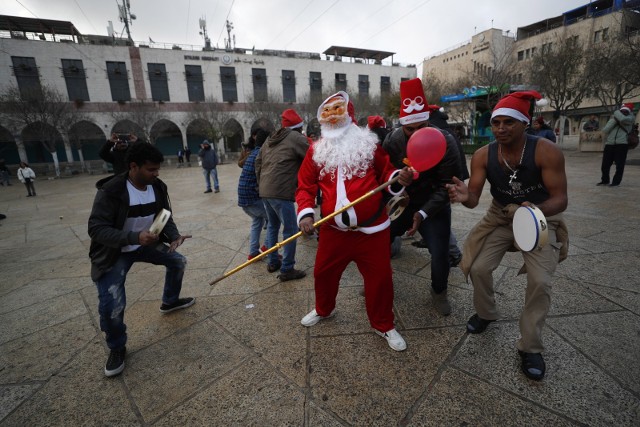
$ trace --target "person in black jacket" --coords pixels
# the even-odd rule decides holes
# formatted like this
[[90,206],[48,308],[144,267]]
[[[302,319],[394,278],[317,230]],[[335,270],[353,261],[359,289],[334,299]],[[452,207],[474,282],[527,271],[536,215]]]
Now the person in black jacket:
[[160,166],[164,159],[163,155],[156,147],[146,143],[137,143],[128,148],[125,163],[130,166],[127,172],[105,178],[96,184],[98,188],[88,223],[88,233],[91,238],[89,255],[91,260],[91,277],[98,289],[100,328],[105,332],[107,345],[111,351],[105,367],[105,375],[111,377],[119,374],[124,370],[127,338],[124,314],[126,303],[125,284],[127,272],[135,262],[144,262],[166,266],[165,282],[160,313],[167,313],[188,307],[195,302],[195,298],[180,298],[183,277],[186,266],[186,258],[175,250],[191,235],[181,235],[171,217],[158,235],[149,231],[156,215],[164,209],[171,211],[167,187],[158,177]]
[[[449,271],[449,248],[451,217],[451,209],[446,184],[452,183],[452,176],[460,176],[460,157],[455,138],[448,132],[440,130],[445,137],[447,147],[444,158],[432,168],[421,173],[406,190],[409,196],[409,203],[403,212],[391,225],[391,242],[398,236],[402,236],[405,232],[410,236],[419,231],[427,246],[431,255],[431,282],[434,305],[439,313],[446,316],[450,314],[451,308],[447,294]],[[403,161],[407,156],[407,143],[410,137],[416,130],[428,126],[429,114],[421,80],[417,78],[401,82],[400,93],[402,102],[399,121],[402,126],[388,135],[383,143],[383,147],[389,154],[392,163],[400,169],[403,165]]]
[[139,140],[135,134],[121,135],[112,132],[111,138],[101,147],[99,154],[100,158],[107,162],[112,164],[114,174],[119,174],[128,171],[128,165],[126,165],[125,158],[128,147]]

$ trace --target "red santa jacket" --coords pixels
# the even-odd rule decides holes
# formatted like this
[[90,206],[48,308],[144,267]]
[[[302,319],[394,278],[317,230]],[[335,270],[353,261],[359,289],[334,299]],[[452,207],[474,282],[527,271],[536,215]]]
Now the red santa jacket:
[[[333,180],[330,174],[326,174],[320,179],[320,173],[322,166],[317,164],[313,159],[313,146],[309,148],[298,173],[298,185],[296,193],[296,202],[298,206],[298,222],[304,217],[313,213],[318,186],[322,192],[321,215],[325,217],[367,193],[395,176],[399,171],[392,165],[386,152],[377,144],[373,160],[364,177],[354,177],[344,181],[339,171],[335,172]],[[382,194],[380,191],[327,222],[341,230],[349,230],[356,229],[367,234],[371,234],[389,227],[390,223],[388,216],[384,207]],[[398,194],[389,187],[386,189],[392,194]]]

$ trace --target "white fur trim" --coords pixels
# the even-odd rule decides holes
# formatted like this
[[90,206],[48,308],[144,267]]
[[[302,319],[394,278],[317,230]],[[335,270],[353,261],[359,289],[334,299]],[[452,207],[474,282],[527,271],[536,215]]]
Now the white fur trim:
[[301,122],[295,125],[287,127],[289,129],[294,129],[302,127],[304,123],[304,121]]
[[300,224],[300,220],[301,220],[303,216],[310,214],[315,215],[315,213],[313,209],[311,208],[305,208],[298,213],[297,217],[297,221],[298,225]]
[[[387,191],[391,194],[395,196],[399,195],[400,194],[404,191],[405,187],[403,186],[400,191],[396,192],[393,191],[391,187],[391,185],[390,185],[387,187]],[[401,170],[396,170],[390,175],[389,180],[393,179],[394,178],[399,174]]]
[[401,125],[407,125],[428,120],[429,118],[429,113],[430,112],[426,111],[421,113],[413,114],[399,118],[399,121]]
[[526,123],[530,123],[530,119],[525,115],[521,112],[517,110],[509,108],[499,108],[494,110],[492,114],[491,119],[495,118],[497,116],[506,116],[514,118],[518,120]]

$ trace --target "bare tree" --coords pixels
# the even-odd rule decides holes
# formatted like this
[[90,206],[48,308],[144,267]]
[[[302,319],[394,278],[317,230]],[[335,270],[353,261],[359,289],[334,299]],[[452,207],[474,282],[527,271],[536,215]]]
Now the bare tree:
[[539,86],[541,92],[548,101],[551,108],[555,111],[555,115],[560,118],[560,130],[559,143],[562,143],[564,132],[565,117],[567,112],[579,107],[588,91],[590,86],[585,70],[585,50],[582,43],[575,37],[557,37],[553,43],[548,43],[534,55],[532,60],[528,64],[530,73],[529,80],[532,84]]
[[16,128],[30,127],[35,130],[41,143],[51,155],[53,160],[56,176],[60,176],[60,169],[56,149],[56,141],[60,140],[61,133],[67,135],[72,126],[85,118],[58,90],[47,85],[42,85],[41,87],[28,91],[20,91],[16,86],[10,86],[4,94],[0,95],[0,103],[2,103],[2,121],[13,124]]
[[273,125],[275,129],[280,128],[281,119],[281,115],[284,110],[290,107],[282,103],[282,97],[275,91],[270,91],[264,100],[257,101],[250,97],[247,103],[247,110],[252,122],[265,118]]
[[216,101],[215,98],[209,97],[205,101],[194,105],[194,109],[188,115],[187,120],[193,123],[195,131],[205,136],[214,146],[217,150],[218,141],[224,138],[225,123],[232,118],[232,114],[224,109],[224,105]]
[[[138,101],[132,101],[122,106],[120,110],[112,113],[112,117],[116,122],[127,121],[131,122],[137,125],[142,129],[143,135],[138,135],[148,142],[153,144],[160,133],[167,128],[163,126],[154,126],[157,122],[164,123],[168,123],[168,118],[166,114],[160,110],[158,106],[154,102]],[[137,129],[129,129],[129,133],[135,133]]]
[[586,62],[586,78],[590,84],[589,95],[599,100],[603,106],[608,107],[611,112],[621,105],[626,99],[630,99],[640,95],[640,71],[637,57],[638,53],[633,41],[624,34],[612,41],[595,44],[590,50]]
[[487,93],[487,104],[491,106],[495,105],[501,97],[509,93],[510,87],[514,80],[517,68],[517,62],[513,54],[515,45],[512,39],[508,37],[501,37],[498,41],[492,44],[489,50],[489,58],[487,63],[476,63],[471,78],[477,88],[484,88]]

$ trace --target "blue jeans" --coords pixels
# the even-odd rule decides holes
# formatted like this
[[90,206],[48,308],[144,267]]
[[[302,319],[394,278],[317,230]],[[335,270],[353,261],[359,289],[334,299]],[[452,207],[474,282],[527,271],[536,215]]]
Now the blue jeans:
[[[267,219],[267,215],[262,200],[258,200],[253,204],[249,206],[243,206],[242,208],[246,214],[252,218],[252,222],[249,240],[249,256],[255,256],[259,254],[261,230]],[[270,247],[273,243],[269,241],[267,236],[266,246]]]
[[[274,246],[278,241],[278,237],[280,225],[283,224],[283,240],[285,240],[298,232],[297,218],[295,210],[294,202],[280,199],[267,198],[263,198],[264,205],[268,219],[267,232],[267,237],[268,247]],[[295,264],[296,240],[294,240],[283,247],[283,258],[280,272],[284,273],[293,269]],[[268,263],[271,265],[277,265],[279,261],[277,250],[268,255]]]
[[[448,286],[449,268],[449,251],[451,219],[451,208],[448,204],[437,213],[422,221],[418,231],[422,237],[431,255],[431,283],[433,290],[436,294],[440,293],[446,290]],[[391,242],[396,236],[400,236],[413,225],[413,214],[419,210],[419,207],[408,206],[404,211],[399,218],[392,222],[391,227]]]
[[127,341],[126,326],[124,322],[124,313],[126,305],[126,297],[125,286],[126,276],[132,265],[136,262],[145,262],[166,267],[165,282],[162,300],[163,304],[173,304],[178,300],[182,285],[183,277],[187,262],[184,256],[176,252],[168,252],[168,246],[162,245],[155,246],[142,246],[135,251],[122,253],[112,268],[102,275],[95,284],[98,290],[100,325],[101,330],[105,332],[107,345],[110,349],[115,350],[123,348]]
[[214,182],[214,188],[215,190],[219,190],[219,182],[218,180],[217,169],[215,168],[211,169],[203,169],[203,174],[205,178],[206,188],[207,190],[211,190],[211,182],[210,177],[213,176]]

